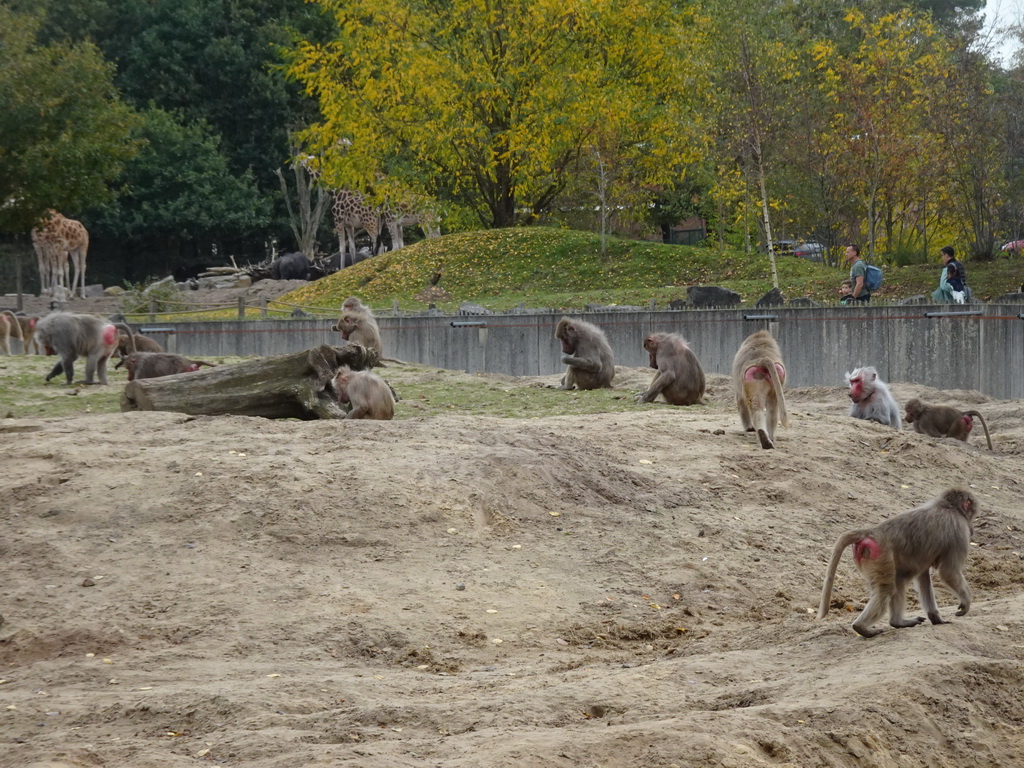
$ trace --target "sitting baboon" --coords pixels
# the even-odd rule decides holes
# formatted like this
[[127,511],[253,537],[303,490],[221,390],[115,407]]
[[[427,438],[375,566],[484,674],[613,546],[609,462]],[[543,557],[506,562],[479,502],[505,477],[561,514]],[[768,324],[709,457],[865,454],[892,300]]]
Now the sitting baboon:
[[389,420],[393,418],[395,403],[392,389],[383,379],[369,371],[351,371],[347,366],[341,366],[331,382],[340,403],[349,407],[346,419],[364,419]]
[[705,375],[698,359],[682,336],[672,333],[655,333],[646,337],[643,345],[649,356],[649,367],[658,370],[647,391],[639,393],[636,397],[637,403],[653,402],[660,393],[668,403],[674,405],[691,405],[701,402],[705,392]]
[[560,341],[562,350],[561,362],[568,366],[565,374],[560,383],[560,389],[569,390],[576,388],[580,390],[590,390],[610,387],[615,373],[613,353],[609,343],[603,331],[595,325],[584,321],[562,317],[556,326],[555,337]]

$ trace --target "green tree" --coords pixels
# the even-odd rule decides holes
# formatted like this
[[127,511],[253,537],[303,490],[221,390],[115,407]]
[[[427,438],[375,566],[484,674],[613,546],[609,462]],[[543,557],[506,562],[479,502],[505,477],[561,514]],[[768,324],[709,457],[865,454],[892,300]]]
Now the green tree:
[[290,71],[318,100],[324,118],[305,137],[323,153],[325,180],[334,186],[370,191],[384,176],[412,191],[432,193],[448,187],[456,200],[473,211],[483,226],[503,227],[525,222],[550,209],[572,182],[577,165],[599,148],[602,158],[615,159],[617,180],[630,176],[634,184],[671,179],[692,150],[687,138],[686,96],[676,70],[681,42],[674,4],[665,0],[501,0],[485,4],[471,0],[316,0],[335,19],[337,37],[327,45],[302,44],[293,52]]
[[113,71],[93,44],[37,44],[38,19],[0,5],[0,202],[0,230],[19,233],[30,229],[48,207],[71,212],[81,210],[86,203],[110,197],[108,185],[138,149],[139,143],[129,138],[137,117],[120,99],[112,83]]

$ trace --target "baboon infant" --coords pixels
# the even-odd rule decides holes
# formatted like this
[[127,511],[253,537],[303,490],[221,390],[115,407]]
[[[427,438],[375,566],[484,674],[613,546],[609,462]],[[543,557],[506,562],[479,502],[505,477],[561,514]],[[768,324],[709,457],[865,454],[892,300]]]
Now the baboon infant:
[[701,402],[705,392],[705,375],[698,359],[682,336],[672,333],[655,333],[646,337],[643,344],[644,348],[649,353],[649,367],[658,371],[647,390],[638,394],[635,399],[640,403],[653,402],[660,393],[668,403],[674,405],[691,405]]
[[966,442],[974,426],[972,417],[978,418],[983,426],[989,450],[994,450],[987,425],[982,415],[976,410],[961,411],[949,406],[933,406],[924,404],[916,397],[906,403],[906,421],[912,423],[916,432],[934,437],[952,437]]
[[868,581],[871,593],[868,603],[852,626],[863,637],[873,637],[882,631],[870,627],[889,609],[890,625],[898,628],[914,626],[925,621],[925,617],[904,618],[907,584],[914,580],[922,607],[933,624],[947,623],[940,617],[929,569],[936,568],[943,581],[958,595],[960,601],[956,616],[964,616],[971,606],[971,593],[962,572],[968,554],[973,521],[978,511],[976,498],[965,489],[949,489],[938,498],[882,522],[874,528],[849,531],[841,535],[835,545],[827,570],[817,615],[820,620],[828,614],[836,569],[845,549],[851,545],[855,562]]
[[779,348],[771,334],[766,331],[757,331],[746,338],[737,352],[733,362],[732,375],[736,400],[743,426],[746,431],[755,431],[763,449],[774,449],[774,431],[778,423],[788,427],[788,418],[783,390],[786,374]]
[[613,352],[603,331],[595,325],[581,320],[562,317],[556,326],[555,337],[560,341],[562,350],[561,362],[568,366],[565,374],[561,380],[559,388],[565,390],[576,388],[580,390],[590,390],[610,387],[615,373]]

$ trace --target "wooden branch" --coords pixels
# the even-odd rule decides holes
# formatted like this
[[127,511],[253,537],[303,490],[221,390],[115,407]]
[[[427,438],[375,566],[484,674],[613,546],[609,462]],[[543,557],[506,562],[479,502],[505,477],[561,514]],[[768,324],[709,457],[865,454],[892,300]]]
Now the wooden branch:
[[271,418],[295,418],[303,420],[344,418],[346,414],[327,385],[342,365],[354,370],[365,370],[378,362],[375,353],[359,344],[351,343],[341,347],[324,345],[298,353],[264,358],[234,365],[205,368],[199,371],[128,382],[121,397],[121,411],[151,410],[171,411],[195,415],[241,415]]

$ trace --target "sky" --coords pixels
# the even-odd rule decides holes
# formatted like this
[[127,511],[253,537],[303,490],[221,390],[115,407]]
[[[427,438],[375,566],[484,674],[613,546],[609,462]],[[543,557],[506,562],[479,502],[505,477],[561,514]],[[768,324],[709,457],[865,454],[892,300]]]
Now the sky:
[[995,42],[994,49],[996,55],[1002,62],[1004,66],[1010,66],[1014,54],[1019,47],[1018,43],[1010,39],[1001,38],[994,31],[997,27],[1024,23],[1024,0],[987,0],[985,9],[986,29],[991,29],[993,38]]

